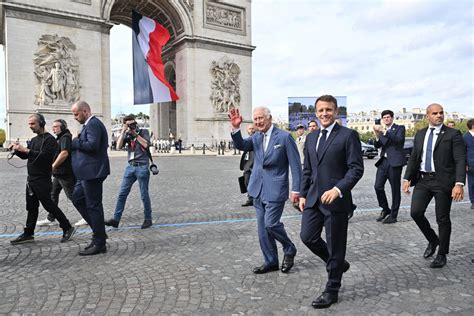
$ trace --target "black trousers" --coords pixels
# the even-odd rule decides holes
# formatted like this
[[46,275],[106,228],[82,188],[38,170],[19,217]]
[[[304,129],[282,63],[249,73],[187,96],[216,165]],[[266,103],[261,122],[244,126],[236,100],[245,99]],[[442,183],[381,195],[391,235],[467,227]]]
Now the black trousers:
[[28,212],[25,230],[25,234],[33,235],[38,217],[39,211],[39,202],[43,206],[46,211],[54,216],[58,221],[61,228],[65,231],[71,228],[71,224],[59,207],[51,200],[51,190],[52,186],[51,181],[49,178],[32,181],[27,182],[26,191],[26,209]]
[[[248,188],[250,178],[251,174],[251,170],[250,170],[243,172],[244,179],[244,183],[247,188]],[[248,193],[248,200],[253,200],[253,199]]]
[[[72,196],[74,189],[75,182],[75,178],[73,174],[69,175],[54,175],[53,177],[51,194],[51,198],[56,205],[58,205],[60,192],[63,190],[70,201],[72,201]],[[55,220],[55,216],[48,212],[47,220],[53,221]]]
[[104,246],[106,242],[106,237],[104,219],[104,214],[102,201],[103,183],[106,177],[88,180],[78,180],[75,185],[73,195],[73,204],[92,229],[93,233],[93,241],[96,246]]
[[[326,263],[326,269],[328,273],[328,279],[325,291],[332,293],[338,293],[341,283],[343,272],[343,264],[345,259],[347,238],[348,220],[348,212],[332,212],[322,207],[318,202],[313,208],[305,208],[302,216],[301,231],[300,236],[302,241],[309,249]],[[321,234],[324,226],[326,234],[326,242],[321,238]]]
[[[423,175],[415,186],[412,198],[411,207],[411,216],[414,220],[427,240],[430,242],[439,242],[438,254],[444,255],[449,253],[449,247],[451,231],[450,211],[452,202],[451,192],[442,191],[434,176]],[[434,196],[435,200],[435,208],[436,220],[438,225],[439,237],[431,227],[429,222],[425,216],[426,208]]]
[[[401,201],[401,180],[402,166],[398,167],[391,167],[388,162],[387,158],[383,158],[377,168],[376,178],[374,187],[379,205],[384,211],[391,215],[392,218],[397,218]],[[385,186],[387,179],[389,182],[391,187],[392,197],[392,205],[393,206],[389,207],[387,197],[385,191]]]

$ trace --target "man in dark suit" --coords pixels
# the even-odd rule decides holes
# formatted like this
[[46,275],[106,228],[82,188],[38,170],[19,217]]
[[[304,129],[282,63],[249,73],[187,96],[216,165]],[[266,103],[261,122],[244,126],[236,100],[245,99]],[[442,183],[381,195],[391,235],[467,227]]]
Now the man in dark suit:
[[[353,209],[351,190],[362,177],[364,170],[360,139],[357,132],[337,124],[336,120],[338,112],[336,99],[329,95],[323,95],[317,99],[315,104],[316,114],[320,122],[320,129],[307,135],[305,150],[305,158],[300,193],[300,208],[303,212],[300,237],[305,245],[325,262],[328,273],[328,280],[324,292],[311,303],[314,308],[326,308],[338,301],[338,292],[341,285],[342,274],[348,270],[350,265],[345,259],[347,238],[348,216]],[[321,233],[324,226],[326,233],[326,242],[321,237]]]
[[102,202],[103,182],[110,173],[109,159],[107,154],[108,142],[108,138],[106,129],[103,123],[96,117],[91,112],[90,106],[84,101],[78,101],[72,105],[71,110],[76,120],[83,125],[80,135],[72,140],[72,164],[74,173],[77,180],[73,194],[73,203],[82,216],[90,226],[93,232],[93,237],[92,242],[83,250],[78,253],[82,256],[93,255],[106,252],[106,237],[104,221],[104,215]]
[[[244,182],[245,187],[248,188],[250,178],[254,160],[254,152],[252,151],[244,151],[241,158],[240,163],[240,168],[243,172]],[[248,194],[246,202],[242,204],[243,207],[252,206],[253,204],[253,197],[249,194]],[[247,132],[249,136],[251,136],[255,133],[255,129],[252,123],[247,128]]]
[[[413,148],[404,177],[403,191],[409,193],[410,186],[415,185],[411,205],[411,216],[414,220],[429,243],[424,253],[424,258],[430,258],[435,252],[439,244],[438,254],[429,266],[433,268],[442,268],[447,262],[446,256],[449,252],[449,246],[451,231],[450,211],[452,200],[459,201],[463,199],[463,188],[465,181],[466,158],[464,142],[460,131],[443,125],[444,117],[444,111],[441,105],[435,103],[428,106],[426,110],[426,117],[429,122],[428,128],[421,129],[415,135]],[[439,237],[431,227],[429,222],[425,216],[426,209],[433,196],[435,200],[435,212],[439,230]]]
[[[374,187],[379,205],[382,209],[377,221],[386,224],[391,224],[397,222],[397,218],[401,199],[401,175],[403,166],[406,164],[406,160],[403,149],[405,138],[405,126],[393,124],[394,114],[392,110],[384,110],[381,114],[381,119],[384,125],[378,124],[374,125],[373,129],[376,137],[374,144],[375,148],[381,148],[380,158],[375,165],[377,168],[376,178]],[[389,181],[391,187],[392,197],[392,205],[390,209],[384,187],[387,180]]]
[[474,209],[474,119],[469,119],[467,122],[467,126],[469,130],[464,134],[464,140],[466,147],[467,167],[468,189],[471,205],[470,209]]
[[254,205],[256,210],[259,241],[265,262],[261,266],[254,268],[253,273],[260,274],[279,270],[279,264],[276,240],[282,244],[284,256],[281,268],[282,273],[288,273],[293,265],[297,249],[286,233],[283,223],[280,222],[285,202],[288,198],[289,192],[289,167],[291,168],[292,180],[291,202],[295,203],[299,198],[299,185],[301,177],[301,167],[296,143],[288,132],[281,130],[272,124],[272,117],[269,109],[265,107],[256,107],[253,112],[253,121],[255,127],[259,132],[246,139],[241,138],[240,126],[242,119],[238,109],[232,108],[229,113],[230,122],[233,128],[232,135],[236,149],[254,152],[254,163],[247,192],[254,198]]

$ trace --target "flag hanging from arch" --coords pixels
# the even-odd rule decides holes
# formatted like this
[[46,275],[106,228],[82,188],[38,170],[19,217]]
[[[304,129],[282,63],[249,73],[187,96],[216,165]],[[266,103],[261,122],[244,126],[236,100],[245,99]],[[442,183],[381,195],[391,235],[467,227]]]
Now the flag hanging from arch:
[[135,104],[145,104],[175,101],[180,99],[165,77],[164,66],[161,55],[163,46],[168,42],[170,35],[167,29],[159,23],[132,10],[132,26],[133,32],[132,36],[133,60],[134,103]]

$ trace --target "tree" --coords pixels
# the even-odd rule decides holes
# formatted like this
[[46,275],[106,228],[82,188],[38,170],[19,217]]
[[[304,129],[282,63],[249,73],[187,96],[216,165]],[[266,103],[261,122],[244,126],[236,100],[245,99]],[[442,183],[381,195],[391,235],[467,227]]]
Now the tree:
[[0,130],[0,147],[3,147],[3,143],[4,143],[6,139],[6,135],[5,130],[1,129]]

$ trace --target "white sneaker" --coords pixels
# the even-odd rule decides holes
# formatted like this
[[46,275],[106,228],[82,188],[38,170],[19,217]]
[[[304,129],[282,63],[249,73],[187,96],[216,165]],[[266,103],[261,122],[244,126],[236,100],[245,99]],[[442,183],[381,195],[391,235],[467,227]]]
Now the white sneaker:
[[58,224],[58,222],[56,221],[50,221],[50,220],[46,218],[46,219],[38,221],[37,222],[36,224],[39,226],[53,226]]
[[86,219],[82,219],[80,220],[73,225],[77,227],[78,226],[88,225],[88,223],[84,220]]

